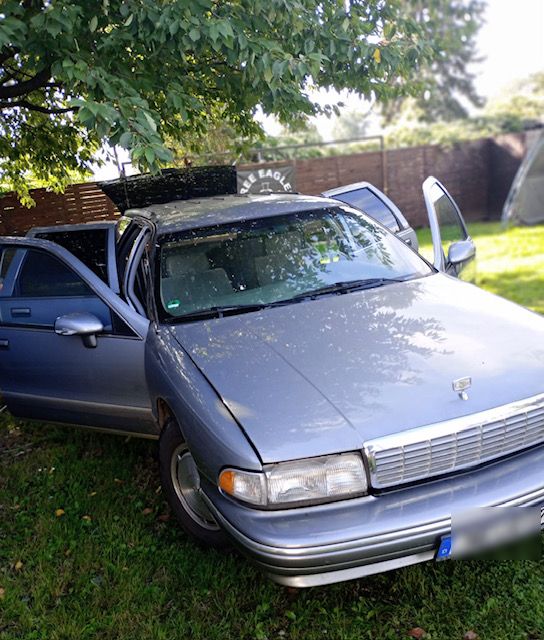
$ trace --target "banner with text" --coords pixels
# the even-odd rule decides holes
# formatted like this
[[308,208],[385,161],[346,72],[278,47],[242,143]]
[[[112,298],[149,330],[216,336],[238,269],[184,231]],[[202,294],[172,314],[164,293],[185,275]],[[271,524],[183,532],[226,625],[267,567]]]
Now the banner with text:
[[286,165],[270,168],[257,168],[250,170],[237,170],[238,192],[242,194],[250,193],[254,194],[258,193],[277,192],[289,192],[293,191],[294,185],[294,167],[291,165]]

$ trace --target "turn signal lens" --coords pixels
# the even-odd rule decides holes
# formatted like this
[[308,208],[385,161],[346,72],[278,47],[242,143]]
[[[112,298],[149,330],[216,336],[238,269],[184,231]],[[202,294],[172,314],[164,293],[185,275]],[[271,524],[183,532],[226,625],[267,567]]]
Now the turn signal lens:
[[240,500],[259,506],[296,506],[321,503],[365,494],[368,489],[366,475],[361,455],[356,453],[350,453],[276,464],[266,466],[263,473],[249,472],[233,469],[225,469],[219,476],[219,487],[225,493]]
[[253,504],[262,506],[266,505],[266,492],[264,484],[265,480],[262,473],[254,473],[231,469],[227,469],[222,471],[219,477],[219,487],[225,493],[241,500]]

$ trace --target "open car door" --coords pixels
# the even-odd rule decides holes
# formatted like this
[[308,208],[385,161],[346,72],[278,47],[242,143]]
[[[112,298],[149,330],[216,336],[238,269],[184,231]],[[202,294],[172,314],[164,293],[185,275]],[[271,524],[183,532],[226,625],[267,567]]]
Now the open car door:
[[117,219],[105,221],[63,225],[56,225],[45,227],[33,227],[27,232],[27,237],[49,240],[65,248],[86,265],[104,281],[108,284],[114,293],[120,293],[120,285],[118,279],[118,267],[116,263],[116,239]]
[[470,237],[464,220],[457,205],[445,188],[436,178],[429,176],[423,184],[423,192],[429,220],[433,245],[433,262],[435,267],[441,271],[468,281],[474,281],[476,273],[476,249],[473,241]]
[[0,388],[3,399],[11,413],[18,417],[82,425],[153,436],[155,432],[144,368],[145,341],[150,322],[125,302],[101,278],[66,249],[48,240],[2,237],[0,242]]
[[414,249],[418,250],[418,240],[415,232],[399,209],[387,196],[371,183],[365,182],[360,182],[339,187],[323,192],[322,196],[335,199],[362,211],[372,218],[378,221]]

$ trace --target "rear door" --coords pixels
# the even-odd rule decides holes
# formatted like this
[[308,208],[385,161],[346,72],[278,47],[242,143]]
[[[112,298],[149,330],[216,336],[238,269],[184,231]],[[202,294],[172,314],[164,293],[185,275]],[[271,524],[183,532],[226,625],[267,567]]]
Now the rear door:
[[27,237],[33,237],[52,241],[68,250],[104,281],[108,284],[114,293],[120,292],[116,260],[116,231],[117,221],[106,221],[104,222],[91,222],[82,224],[64,225],[57,225],[49,227],[34,227],[28,232]]
[[433,244],[434,257],[433,262],[436,268],[449,274],[470,281],[474,281],[476,274],[476,249],[473,241],[470,236],[465,222],[458,206],[442,184],[436,178],[429,176],[423,184],[423,192],[429,220]]
[[[144,350],[149,321],[123,301],[94,273],[66,249],[46,240],[14,238],[0,238],[0,387],[4,401],[15,416],[48,421],[72,423],[152,436],[155,430],[145,376]],[[104,328],[98,333],[95,348],[81,335],[60,335],[54,331],[58,319],[72,314],[85,314],[95,318]]]
[[398,208],[386,195],[373,185],[367,182],[360,182],[329,190],[321,194],[325,197],[336,199],[364,212],[370,217],[378,221],[414,249],[418,250],[418,241],[415,231],[411,228],[406,219]]

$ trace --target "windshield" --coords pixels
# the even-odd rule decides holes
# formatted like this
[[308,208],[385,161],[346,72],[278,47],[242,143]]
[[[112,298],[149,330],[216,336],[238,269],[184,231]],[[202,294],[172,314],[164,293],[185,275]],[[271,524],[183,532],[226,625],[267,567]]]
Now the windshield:
[[179,318],[212,309],[237,307],[264,306],[298,300],[306,293],[330,294],[326,287],[364,281],[369,285],[430,275],[432,269],[399,239],[355,210],[342,207],[334,207],[315,211],[294,213],[225,224],[165,235],[159,238],[157,274],[157,303],[162,320]]

